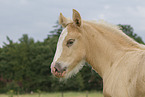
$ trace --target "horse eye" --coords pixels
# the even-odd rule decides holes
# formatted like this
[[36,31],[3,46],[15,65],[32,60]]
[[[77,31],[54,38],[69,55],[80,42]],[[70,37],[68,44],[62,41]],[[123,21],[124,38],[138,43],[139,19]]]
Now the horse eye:
[[76,39],[69,39],[67,42],[66,46],[67,44],[67,48],[68,47],[72,46],[75,40]]

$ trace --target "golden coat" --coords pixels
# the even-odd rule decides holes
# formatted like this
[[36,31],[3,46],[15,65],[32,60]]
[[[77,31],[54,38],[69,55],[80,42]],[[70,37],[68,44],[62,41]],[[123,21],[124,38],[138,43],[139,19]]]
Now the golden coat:
[[[63,42],[63,49],[62,53],[60,57],[57,61],[61,62],[65,62],[66,60],[69,64],[69,62],[72,61],[71,65],[68,66],[68,73],[73,70],[76,66],[76,64],[82,60],[82,59],[88,62],[93,68],[103,79],[103,91],[104,97],[145,97],[145,46],[138,43],[133,40],[126,35],[116,26],[107,23],[103,21],[98,22],[82,21],[81,18],[80,14],[75,10],[73,10],[73,21],[64,17],[61,13],[59,21],[61,25],[67,29],[68,33]],[[73,38],[77,40],[73,47],[71,49],[66,47],[65,45],[66,41],[71,38]],[[79,53],[75,54],[73,54],[76,52],[72,51],[74,50]],[[74,61],[70,60],[71,59],[73,59],[74,57]]]

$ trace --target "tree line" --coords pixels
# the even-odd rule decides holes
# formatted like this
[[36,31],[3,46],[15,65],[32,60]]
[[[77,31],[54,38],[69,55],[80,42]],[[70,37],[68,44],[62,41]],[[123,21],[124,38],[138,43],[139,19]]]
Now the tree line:
[[[102,91],[103,87],[103,85],[102,78],[94,71],[90,65],[86,63],[86,64],[80,72],[71,78],[64,82],[59,81],[59,79],[55,78],[51,73],[51,71],[50,66],[53,59],[56,48],[57,41],[60,34],[62,30],[62,27],[57,23],[55,27],[54,25],[54,30],[49,33],[52,33],[48,35],[48,37],[41,42],[39,41],[35,42],[34,39],[25,34],[17,41],[19,42],[14,42],[8,37],[7,36],[8,43],[4,43],[3,47],[0,48],[0,93],[5,93],[11,90],[22,93],[28,93],[32,91],[36,92],[37,91],[44,91],[48,92],[59,91],[78,91],[91,90],[95,90]],[[120,25],[122,31],[135,40],[140,43],[144,44],[143,40],[138,35],[134,33],[133,28],[129,25],[123,25],[119,24],[119,27]]]

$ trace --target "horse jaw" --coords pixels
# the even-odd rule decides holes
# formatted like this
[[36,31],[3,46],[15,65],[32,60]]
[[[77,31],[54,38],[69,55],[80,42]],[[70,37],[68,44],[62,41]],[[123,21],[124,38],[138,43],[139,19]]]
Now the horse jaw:
[[71,71],[66,74],[64,79],[67,79],[71,77],[79,72],[79,70],[81,70],[85,64],[86,61],[84,59],[78,63]]

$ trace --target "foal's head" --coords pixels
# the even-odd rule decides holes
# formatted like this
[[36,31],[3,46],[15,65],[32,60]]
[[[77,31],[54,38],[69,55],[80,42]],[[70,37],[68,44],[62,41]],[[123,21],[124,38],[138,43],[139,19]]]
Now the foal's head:
[[58,41],[57,46],[56,52],[52,63],[51,66],[51,72],[57,77],[63,78],[67,78],[74,74],[75,74],[82,68],[84,63],[85,63],[85,54],[86,56],[85,47],[83,33],[82,27],[82,23],[80,15],[76,10],[73,10],[73,20],[72,20],[65,18],[61,13],[59,18],[59,22],[64,28],[64,29],[61,34]]

